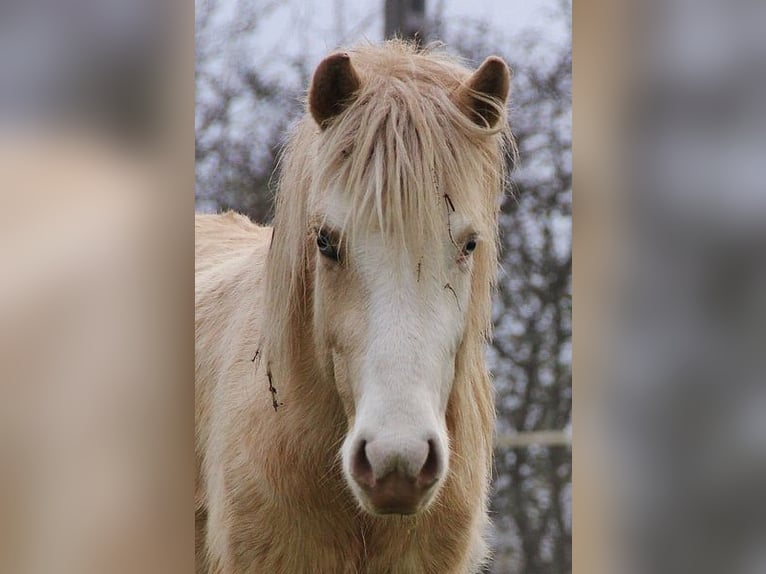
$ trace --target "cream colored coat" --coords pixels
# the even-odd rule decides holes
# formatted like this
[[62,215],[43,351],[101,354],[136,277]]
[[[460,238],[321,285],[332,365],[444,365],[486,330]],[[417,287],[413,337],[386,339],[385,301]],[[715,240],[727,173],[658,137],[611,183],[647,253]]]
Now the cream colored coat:
[[[311,317],[312,265],[314,256],[306,205],[322,190],[312,172],[318,129],[309,115],[301,122],[285,154],[273,238],[272,228],[257,226],[239,214],[201,215],[196,217],[196,501],[198,573],[273,573],[464,574],[477,571],[488,553],[484,538],[494,416],[490,383],[482,355],[490,323],[490,292],[497,260],[495,241],[497,198],[502,186],[503,130],[482,128],[464,119],[468,111],[459,91],[471,79],[470,72],[441,55],[417,54],[406,45],[391,44],[384,48],[364,48],[350,56],[365,82],[382,69],[394,75],[392,64],[414,63],[436,79],[446,95],[444,113],[455,114],[452,147],[466,142],[461,154],[470,163],[466,169],[455,171],[454,178],[465,178],[466,185],[452,185],[454,203],[472,208],[490,239],[473,264],[465,331],[455,359],[455,375],[445,413],[451,463],[437,500],[423,512],[410,516],[374,516],[361,510],[348,487],[339,463],[339,448],[349,428],[346,407],[317,357]],[[460,189],[478,184],[474,197]],[[273,370],[274,396],[268,388]]]

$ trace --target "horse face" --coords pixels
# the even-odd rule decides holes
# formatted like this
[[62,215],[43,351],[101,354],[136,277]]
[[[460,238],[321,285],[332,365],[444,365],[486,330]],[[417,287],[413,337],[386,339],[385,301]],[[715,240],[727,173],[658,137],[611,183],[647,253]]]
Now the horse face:
[[454,378],[456,354],[462,339],[470,295],[470,278],[474,249],[481,249],[480,241],[468,222],[454,214],[452,235],[424,248],[422,256],[413,256],[409,250],[373,230],[341,242],[339,232],[348,208],[337,193],[314,218],[314,328],[317,348],[337,388],[349,422],[349,431],[342,448],[342,463],[347,482],[363,508],[375,514],[410,514],[424,509],[433,500],[447,474],[449,450],[445,413]]

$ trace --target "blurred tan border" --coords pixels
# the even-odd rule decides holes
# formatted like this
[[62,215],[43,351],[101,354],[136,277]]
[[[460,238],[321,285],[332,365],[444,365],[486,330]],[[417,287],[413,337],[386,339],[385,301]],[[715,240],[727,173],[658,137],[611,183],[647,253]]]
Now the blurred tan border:
[[604,379],[604,349],[608,340],[607,326],[608,322],[607,310],[612,292],[609,287],[610,262],[620,229],[616,192],[620,169],[615,127],[621,101],[620,90],[625,69],[624,28],[621,24],[621,3],[604,0],[573,2],[573,361],[573,572],[577,574],[615,574],[613,539],[608,538],[612,531],[607,520],[609,507],[609,467],[605,457],[602,414]]
[[147,55],[156,66],[151,136],[132,140],[91,123],[89,115],[12,117],[5,108],[0,127],[0,320],[0,521],[0,571],[22,573],[164,573],[194,571],[194,410],[193,406],[194,300],[194,3],[172,2],[163,21],[161,49]]

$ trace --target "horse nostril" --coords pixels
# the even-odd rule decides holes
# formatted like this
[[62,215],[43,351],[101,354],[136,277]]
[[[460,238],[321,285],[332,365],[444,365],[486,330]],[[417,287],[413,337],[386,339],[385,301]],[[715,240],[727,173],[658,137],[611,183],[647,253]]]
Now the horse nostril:
[[440,464],[438,451],[433,440],[429,439],[428,442],[429,451],[425,462],[418,475],[417,479],[420,486],[424,487],[428,487],[432,485],[437,481]]
[[374,473],[366,452],[367,441],[361,439],[352,460],[352,474],[356,481],[371,488],[374,486]]

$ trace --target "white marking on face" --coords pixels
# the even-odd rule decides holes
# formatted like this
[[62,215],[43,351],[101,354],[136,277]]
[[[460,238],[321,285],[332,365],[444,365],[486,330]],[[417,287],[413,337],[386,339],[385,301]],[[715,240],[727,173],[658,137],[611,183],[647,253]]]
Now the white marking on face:
[[[330,261],[317,252],[315,291],[315,325],[319,339],[326,347],[324,354],[330,362],[335,381],[349,419],[350,429],[342,450],[343,465],[349,484],[363,506],[374,511],[367,495],[354,478],[354,459],[360,446],[368,445],[372,475],[376,481],[398,465],[416,477],[429,444],[438,456],[436,485],[424,493],[421,508],[434,496],[448,468],[448,442],[445,413],[454,377],[455,357],[462,338],[470,294],[470,257],[461,252],[464,240],[472,236],[469,224],[453,212],[451,220],[453,243],[446,229],[439,244],[423,246],[423,253],[412,254],[385,240],[379,231],[358,234],[345,246],[342,263]],[[337,231],[344,222],[348,207],[335,195],[314,218],[315,223]]]

